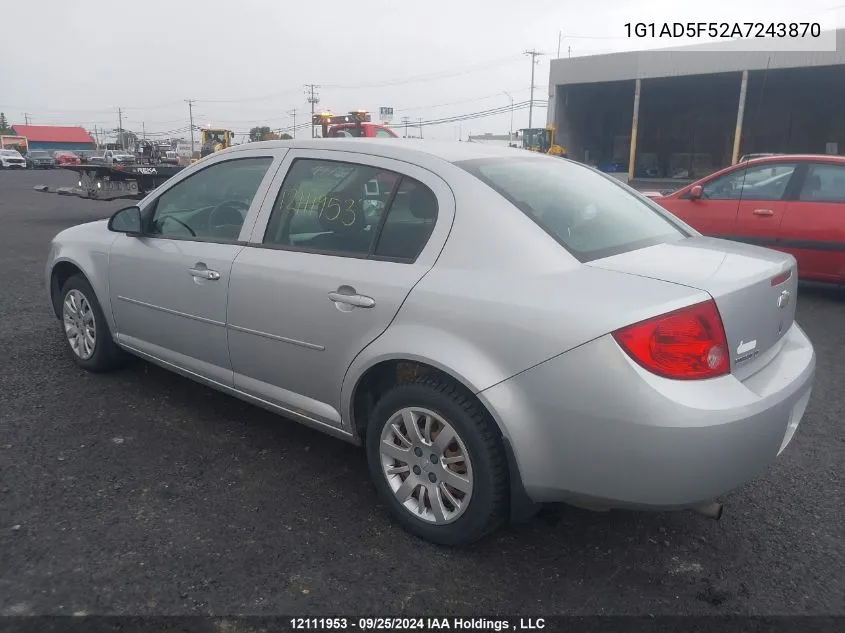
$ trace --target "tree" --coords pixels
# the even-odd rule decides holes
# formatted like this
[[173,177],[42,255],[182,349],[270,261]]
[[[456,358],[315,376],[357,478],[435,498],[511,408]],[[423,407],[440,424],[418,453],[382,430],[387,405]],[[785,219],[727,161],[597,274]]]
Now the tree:
[[279,137],[280,140],[292,140],[293,137],[290,134],[286,133],[282,133]]
[[264,140],[265,136],[266,135],[271,133],[271,129],[267,126],[257,126],[250,129],[249,134],[249,138],[250,142],[255,142],[259,141]]
[[0,134],[11,134],[12,132],[8,124],[8,122],[4,112],[0,112]]

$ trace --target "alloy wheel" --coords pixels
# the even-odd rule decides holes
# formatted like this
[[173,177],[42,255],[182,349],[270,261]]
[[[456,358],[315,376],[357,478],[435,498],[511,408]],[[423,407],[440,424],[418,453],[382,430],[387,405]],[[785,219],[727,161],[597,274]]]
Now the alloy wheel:
[[96,322],[93,310],[87,298],[78,290],[72,289],[66,294],[63,304],[63,320],[66,336],[73,352],[82,360],[88,360],[94,355],[96,344]]
[[469,454],[457,431],[441,416],[430,410],[417,407],[406,407],[394,413],[385,425],[381,435],[379,447],[382,469],[389,486],[397,501],[416,517],[426,522],[439,525],[453,522],[464,513],[471,499],[473,490],[473,473]]

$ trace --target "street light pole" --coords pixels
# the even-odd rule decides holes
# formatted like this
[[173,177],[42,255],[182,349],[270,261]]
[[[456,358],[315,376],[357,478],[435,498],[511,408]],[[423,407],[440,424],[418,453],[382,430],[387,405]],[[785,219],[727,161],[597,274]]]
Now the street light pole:
[[513,126],[514,100],[512,95],[505,91],[502,92],[509,98],[510,102],[510,115],[509,138],[509,145],[513,143]]

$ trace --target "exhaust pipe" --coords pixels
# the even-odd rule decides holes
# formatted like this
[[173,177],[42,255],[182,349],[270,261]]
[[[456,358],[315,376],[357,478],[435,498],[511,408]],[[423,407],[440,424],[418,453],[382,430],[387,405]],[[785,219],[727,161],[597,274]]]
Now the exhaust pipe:
[[707,503],[692,507],[691,510],[705,517],[718,521],[722,516],[724,507],[721,503],[713,501],[714,502]]

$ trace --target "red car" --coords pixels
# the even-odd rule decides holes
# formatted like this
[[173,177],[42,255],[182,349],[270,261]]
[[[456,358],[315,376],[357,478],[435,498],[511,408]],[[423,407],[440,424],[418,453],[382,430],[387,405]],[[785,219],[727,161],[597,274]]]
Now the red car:
[[652,199],[703,234],[760,245],[790,253],[797,259],[799,277],[803,279],[845,284],[845,156],[819,155],[774,155],[747,161],[721,170],[668,195]]
[[55,162],[57,166],[68,165],[80,165],[81,161],[79,157],[72,152],[68,151],[55,151],[54,156]]

